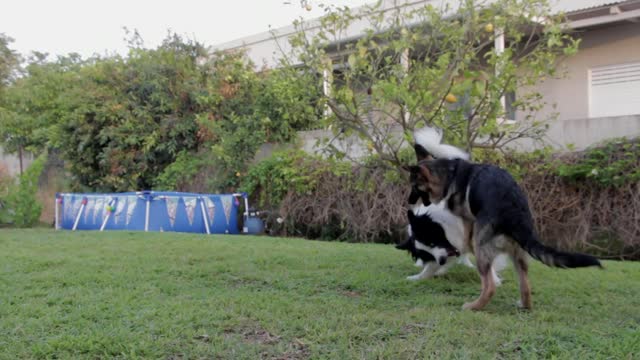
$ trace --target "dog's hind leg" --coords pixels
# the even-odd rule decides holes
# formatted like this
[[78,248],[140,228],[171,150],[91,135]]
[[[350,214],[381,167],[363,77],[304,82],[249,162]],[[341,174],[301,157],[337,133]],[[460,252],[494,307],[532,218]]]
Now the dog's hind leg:
[[490,270],[490,266],[484,266],[480,271],[481,267],[478,267],[480,274],[482,286],[481,294],[475,301],[463,304],[463,309],[476,310],[480,310],[486,306],[489,302],[495,292],[496,286],[492,274]]
[[494,281],[492,265],[495,254],[495,250],[492,246],[491,241],[494,235],[491,225],[486,225],[482,226],[476,223],[474,227],[473,241],[475,246],[476,264],[481,280],[482,288],[480,296],[475,301],[463,304],[463,309],[480,310],[488,304],[494,294],[496,289],[496,285]]
[[491,268],[491,275],[496,286],[500,286],[502,282],[501,278],[498,276],[497,272],[493,266]]
[[526,253],[520,249],[516,249],[514,254],[512,258],[519,280],[520,292],[521,298],[518,305],[524,309],[532,309],[532,299],[529,281],[528,280],[528,263]]

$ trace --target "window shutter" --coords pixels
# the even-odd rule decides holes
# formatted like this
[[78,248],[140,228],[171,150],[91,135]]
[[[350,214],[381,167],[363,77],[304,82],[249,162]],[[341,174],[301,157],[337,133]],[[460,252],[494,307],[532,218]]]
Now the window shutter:
[[590,117],[602,117],[632,115],[640,114],[640,62],[634,63],[597,67],[589,70],[589,85],[590,89],[589,110]]

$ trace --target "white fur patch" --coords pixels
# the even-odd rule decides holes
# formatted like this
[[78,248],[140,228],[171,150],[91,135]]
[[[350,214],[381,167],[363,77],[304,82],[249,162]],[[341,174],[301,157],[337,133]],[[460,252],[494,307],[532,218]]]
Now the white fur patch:
[[431,217],[432,220],[442,226],[448,241],[457,249],[461,252],[466,252],[464,238],[464,226],[461,218],[455,215],[448,210],[443,203],[433,204],[426,207],[419,208],[420,214],[413,213],[417,216],[426,214]]
[[432,247],[425,245],[422,243],[416,240],[415,245],[416,249],[422,250],[427,252],[431,254],[436,260],[436,262],[441,258],[448,258],[448,253],[447,249],[438,247]]
[[436,263],[432,262],[428,262],[424,267],[422,271],[418,274],[407,277],[408,280],[414,281],[428,278],[432,278],[435,274],[439,267]]
[[469,154],[459,148],[445,144],[441,144],[443,133],[438,129],[429,127],[425,127],[414,132],[414,139],[415,143],[420,145],[426,149],[430,154],[437,158],[454,159],[460,159],[469,160]]

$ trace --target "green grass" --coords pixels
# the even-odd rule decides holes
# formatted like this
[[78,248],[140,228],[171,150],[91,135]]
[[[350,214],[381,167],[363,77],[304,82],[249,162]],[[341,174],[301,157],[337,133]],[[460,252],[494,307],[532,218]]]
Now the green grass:
[[479,295],[479,279],[473,270],[457,265],[445,277],[412,283],[404,278],[417,272],[408,255],[388,245],[349,244],[248,236],[212,236],[165,233],[81,232],[0,229],[0,359],[47,358],[128,358],[175,359],[213,358],[234,359],[278,358],[285,359],[322,358],[338,359],[491,358],[512,358],[623,359],[640,358],[640,263],[605,262],[605,269],[556,270],[534,263],[530,272],[535,310],[528,312],[516,310],[517,286],[512,267],[504,271],[505,282],[484,312],[461,311],[461,305]]

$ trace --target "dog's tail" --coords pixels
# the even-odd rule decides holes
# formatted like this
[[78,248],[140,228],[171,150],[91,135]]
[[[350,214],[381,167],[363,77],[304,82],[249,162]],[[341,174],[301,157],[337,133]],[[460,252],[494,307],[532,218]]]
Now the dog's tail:
[[560,251],[540,243],[536,237],[533,231],[522,231],[517,234],[514,234],[514,239],[534,258],[551,267],[568,268],[574,268],[594,266],[602,267],[600,261],[596,258],[590,255],[577,253],[572,253]]
[[443,134],[437,128],[425,127],[414,132],[415,150],[419,157],[421,152],[425,154],[429,154],[436,158],[453,159],[460,159],[469,160],[469,154],[457,147],[441,143]]

